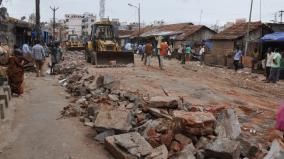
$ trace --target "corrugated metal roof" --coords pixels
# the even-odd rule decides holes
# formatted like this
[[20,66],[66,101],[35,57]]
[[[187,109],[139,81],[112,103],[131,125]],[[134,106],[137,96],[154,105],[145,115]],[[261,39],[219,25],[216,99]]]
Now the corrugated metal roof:
[[[248,26],[248,22],[244,23],[235,24],[232,26],[217,34],[212,37],[212,40],[232,40],[237,39],[246,35]],[[251,22],[250,25],[250,32],[259,29],[266,25],[260,22]]]
[[[175,37],[179,40],[182,40],[194,33],[202,29],[207,29],[212,31],[213,33],[214,31],[205,26],[201,25],[194,25],[191,23],[179,23],[177,24],[173,24],[157,26],[148,26],[144,28],[141,29],[141,37],[156,36],[170,36],[177,35],[177,37]],[[136,30],[132,35],[133,37],[138,36],[138,30]]]

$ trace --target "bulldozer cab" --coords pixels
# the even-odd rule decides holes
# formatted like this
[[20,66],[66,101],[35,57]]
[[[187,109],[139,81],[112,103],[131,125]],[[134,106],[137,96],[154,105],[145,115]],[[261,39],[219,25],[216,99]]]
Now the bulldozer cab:
[[68,36],[68,41],[75,42],[79,41],[79,38],[77,34],[73,34]]
[[134,54],[131,52],[124,52],[122,51],[118,41],[116,40],[114,27],[110,21],[108,20],[103,20],[99,22],[98,22],[92,26],[91,41],[89,41],[87,46],[88,46],[86,50],[86,60],[91,63],[96,65],[97,67],[99,66],[103,66],[112,65],[110,66],[126,65],[132,63],[134,63]]

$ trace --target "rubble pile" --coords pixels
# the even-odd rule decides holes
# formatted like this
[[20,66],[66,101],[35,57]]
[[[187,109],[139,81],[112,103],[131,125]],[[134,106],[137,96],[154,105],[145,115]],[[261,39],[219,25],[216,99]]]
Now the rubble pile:
[[85,59],[84,61],[85,56],[83,52],[75,51],[71,51],[73,52],[66,52],[64,57],[63,61],[58,64],[54,66],[54,73],[57,74],[62,74],[67,75],[71,74],[74,70],[82,68],[85,66]]
[[[259,145],[251,144],[247,138],[243,136],[239,121],[234,109],[225,107],[211,108],[199,108],[179,97],[167,96],[157,96],[153,97],[145,96],[136,92],[121,90],[118,82],[109,74],[94,75],[89,74],[88,70],[83,67],[77,67],[71,70],[64,70],[59,82],[66,90],[71,95],[65,96],[71,103],[65,107],[61,114],[68,117],[79,116],[80,120],[86,126],[93,128],[95,133],[94,139],[100,143],[104,144],[106,149],[117,159],[137,159],[141,158],[150,159],[201,159],[205,158],[226,159],[253,158],[258,158],[263,157],[267,154],[268,158],[274,159],[278,157],[283,158],[283,147],[275,140],[272,152],[268,152]],[[273,158],[273,152],[276,152],[278,156]]]

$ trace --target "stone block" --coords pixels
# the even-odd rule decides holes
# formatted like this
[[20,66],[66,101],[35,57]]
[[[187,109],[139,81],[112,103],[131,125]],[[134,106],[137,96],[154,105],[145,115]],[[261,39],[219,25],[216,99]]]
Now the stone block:
[[236,139],[240,136],[241,132],[240,124],[238,120],[238,118],[235,113],[234,109],[227,109],[223,111],[219,114],[219,115],[217,119],[217,125],[215,130],[219,137],[222,138],[227,138]]
[[113,130],[121,132],[127,132],[132,128],[131,121],[131,114],[129,111],[123,110],[113,110],[109,111],[99,111],[95,121],[95,127],[98,128],[106,130]]
[[2,91],[0,91],[0,100],[4,100],[5,104],[5,107],[8,108],[9,106],[9,98],[7,94],[8,93],[6,93]]
[[153,149],[149,143],[138,133],[136,132],[131,132],[133,133],[128,133],[119,135],[111,136],[106,138],[106,147],[112,154],[115,157],[119,159],[140,158],[146,157],[148,155],[153,151]]
[[177,108],[179,103],[180,99],[179,97],[163,96],[155,96],[157,97],[152,97],[149,102],[149,106],[153,108]]
[[201,136],[206,135],[210,135],[214,133],[215,124],[216,120],[213,114],[212,113],[198,112],[191,112],[179,111],[175,111],[174,110],[173,115],[175,119],[175,122],[179,123],[183,130],[192,135],[196,135]]
[[208,144],[205,148],[205,157],[208,158],[229,159],[239,159],[240,157],[240,143],[237,141],[232,140],[225,138],[218,138],[213,142]]
[[145,158],[146,159],[168,159],[168,151],[166,146],[164,145],[162,145],[154,149],[153,150],[150,155]]

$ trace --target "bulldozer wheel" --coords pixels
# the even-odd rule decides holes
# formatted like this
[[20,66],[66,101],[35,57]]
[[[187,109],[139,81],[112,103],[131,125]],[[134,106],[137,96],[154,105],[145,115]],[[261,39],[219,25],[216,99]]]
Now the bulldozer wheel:
[[85,52],[85,60],[88,62],[86,63],[91,63],[91,58],[89,53]]
[[90,61],[92,65],[96,65],[96,58],[95,53],[91,53],[90,60]]

